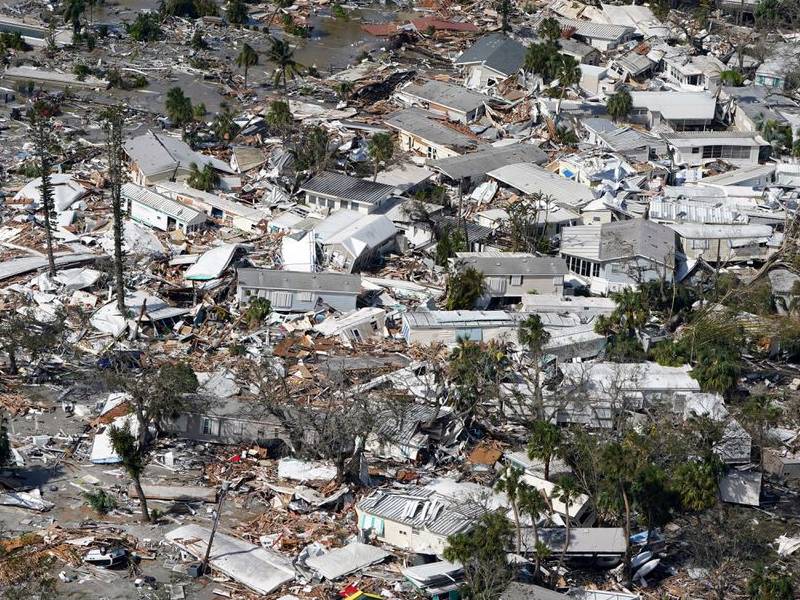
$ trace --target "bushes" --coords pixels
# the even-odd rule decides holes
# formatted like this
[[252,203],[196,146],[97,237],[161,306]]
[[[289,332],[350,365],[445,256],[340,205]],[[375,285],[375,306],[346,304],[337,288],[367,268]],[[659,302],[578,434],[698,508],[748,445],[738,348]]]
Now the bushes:
[[106,490],[101,489],[94,492],[86,492],[84,495],[91,508],[100,514],[106,514],[117,507],[118,504],[116,498],[105,491]]
[[139,13],[136,19],[132,24],[126,25],[127,31],[131,38],[137,41],[155,41],[161,38],[161,32],[159,20],[157,15],[153,13]]

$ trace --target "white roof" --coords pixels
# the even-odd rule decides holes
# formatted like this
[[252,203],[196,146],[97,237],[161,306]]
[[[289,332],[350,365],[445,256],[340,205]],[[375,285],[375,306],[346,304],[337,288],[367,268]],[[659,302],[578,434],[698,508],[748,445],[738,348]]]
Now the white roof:
[[[54,197],[54,206],[56,211],[60,212],[68,209],[71,205],[85,194],[85,190],[81,184],[76,181],[68,174],[51,174],[50,180],[53,187]],[[14,199],[15,203],[21,202],[27,200],[37,205],[41,205],[41,176],[29,182],[15,194]]]
[[715,114],[716,106],[716,99],[709,94],[702,92],[697,93],[687,92],[659,91],[630,91],[633,108],[646,108],[651,112],[659,112],[666,120],[712,120]]
[[526,194],[534,194],[540,192],[553,197],[554,201],[574,207],[591,201],[594,197],[591,189],[586,186],[550,172],[532,163],[518,163],[501,167],[487,173],[487,175]]
[[684,239],[747,239],[768,238],[772,236],[773,232],[773,228],[769,225],[747,224],[714,224],[692,223],[682,223],[678,224],[667,224],[667,226],[674,230]]
[[[295,578],[295,572],[289,559],[273,550],[251,544],[242,540],[217,531],[214,538],[209,561],[212,567],[259,594],[266,595]],[[197,558],[204,557],[211,531],[207,528],[194,524],[189,524],[177,528],[167,533],[164,537]]]
[[587,382],[590,388],[602,395],[606,394],[612,386],[617,385],[622,389],[628,391],[700,391],[700,384],[690,376],[691,367],[687,365],[679,367],[662,366],[654,362],[632,363],[595,362],[593,363],[565,363],[560,366],[566,381],[573,383]]
[[205,214],[181,203],[177,201],[132,183],[125,183],[122,188],[122,197],[131,202],[136,202],[144,205],[152,209],[189,225],[202,223],[207,220]]
[[370,214],[363,217],[328,238],[326,245],[340,244],[346,248],[353,257],[357,257],[367,250],[378,246],[396,234],[397,230],[393,223],[385,216]]
[[602,229],[600,225],[580,225],[568,227],[563,229],[560,247],[560,252],[567,255],[596,260],[600,259],[600,250]]
[[[553,511],[565,516],[567,515],[567,507],[565,503],[559,499],[557,495],[553,496],[556,484],[527,472],[522,475],[523,480],[548,498],[552,506]],[[588,496],[584,494],[579,494],[570,502],[568,515],[573,519],[577,518],[580,514],[585,505],[589,500]]]

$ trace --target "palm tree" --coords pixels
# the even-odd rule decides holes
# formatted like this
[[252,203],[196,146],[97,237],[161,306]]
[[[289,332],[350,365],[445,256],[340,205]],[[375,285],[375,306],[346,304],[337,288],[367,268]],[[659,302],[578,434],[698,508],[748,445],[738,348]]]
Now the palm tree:
[[211,164],[207,164],[200,170],[197,164],[193,162],[190,165],[190,172],[186,182],[190,187],[207,192],[213,190],[219,183],[220,177]]
[[271,101],[266,117],[266,120],[271,129],[278,131],[283,138],[288,135],[291,131],[293,123],[293,117],[287,102],[279,100]]
[[556,114],[559,114],[562,101],[567,89],[575,85],[580,82],[582,71],[581,73],[580,65],[573,57],[559,53],[559,57],[556,69],[556,75],[559,81],[559,85],[560,93],[557,105]]
[[548,17],[543,19],[538,28],[537,32],[540,37],[550,42],[556,42],[561,36],[561,32],[562,30],[561,25],[558,20],[553,17]]
[[278,85],[282,80],[284,91],[286,91],[287,85],[287,77],[292,79],[301,74],[302,65],[298,63],[294,60],[294,51],[288,42],[276,38],[272,38],[268,54],[269,61],[275,63],[277,67],[274,78],[274,85]]
[[621,89],[610,97],[607,102],[607,111],[614,121],[617,121],[626,118],[632,109],[632,99],[630,94],[627,89]]
[[258,64],[258,55],[254,49],[249,44],[245,43],[237,58],[237,67],[244,69],[244,87],[247,88],[247,76],[249,67],[253,66]]
[[498,481],[495,486],[496,491],[505,493],[511,505],[513,514],[516,531],[516,551],[519,555],[521,551],[521,531],[519,509],[520,494],[526,486],[525,482],[521,480],[523,470],[515,467],[507,467],[502,476]]
[[618,442],[614,442],[604,447],[601,459],[603,471],[616,489],[623,504],[625,516],[625,538],[626,542],[625,565],[626,576],[630,578],[630,553],[629,543],[631,520],[631,510],[629,494],[632,483],[638,469],[637,453],[633,449]]
[[553,490],[552,496],[562,502],[565,506],[565,538],[563,547],[556,572],[560,571],[564,561],[569,546],[571,527],[570,508],[572,501],[576,499],[579,493],[576,481],[573,477],[565,475],[561,477]]
[[542,405],[542,398],[540,377],[541,375],[541,363],[544,347],[550,339],[550,334],[544,327],[539,315],[533,314],[521,323],[517,334],[519,343],[527,349],[531,356],[533,362],[534,372],[534,399],[536,403],[536,409],[538,412]]
[[533,423],[527,449],[528,455],[530,459],[543,461],[544,465],[544,478],[549,481],[550,473],[550,466],[552,458],[557,455],[562,443],[561,429],[555,425],[543,420],[538,420]]
[[527,485],[522,485],[517,492],[519,509],[531,518],[534,541],[535,573],[534,577],[538,577],[541,561],[544,558],[549,554],[549,548],[539,540],[538,521],[541,514],[548,509],[548,502],[539,490]]
[[72,24],[73,32],[73,36],[77,36],[80,34],[81,24],[80,20],[85,10],[85,5],[84,0],[67,0],[64,11],[64,22]]
[[377,133],[370,140],[367,147],[368,152],[373,162],[374,168],[374,176],[373,180],[376,181],[379,169],[381,163],[389,161],[393,157],[394,147],[391,135],[387,133]]
[[483,273],[472,267],[468,267],[462,272],[453,273],[449,278],[447,289],[446,310],[468,310],[472,309],[477,301],[485,292],[486,288]]
[[114,451],[121,459],[122,465],[132,480],[140,501],[142,518],[146,522],[150,522],[151,518],[148,509],[146,498],[141,485],[141,476],[145,469],[145,459],[143,455],[143,448],[131,432],[129,423],[127,421],[121,429],[110,425],[108,432]]
[[167,115],[172,122],[178,126],[182,126],[192,121],[194,116],[192,106],[191,99],[185,96],[183,90],[179,87],[173,87],[168,90],[165,105]]
[[613,297],[617,304],[614,315],[626,329],[631,336],[635,335],[639,329],[645,325],[649,317],[649,312],[646,306],[641,292],[627,288],[617,293]]

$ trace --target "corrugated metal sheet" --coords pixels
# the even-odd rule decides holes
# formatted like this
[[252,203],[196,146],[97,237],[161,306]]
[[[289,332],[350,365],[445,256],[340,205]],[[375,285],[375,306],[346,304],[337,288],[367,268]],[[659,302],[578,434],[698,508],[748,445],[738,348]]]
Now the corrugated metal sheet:
[[193,224],[199,222],[203,222],[207,219],[204,214],[177,201],[132,183],[125,183],[122,188],[122,197],[131,202],[137,202],[182,222],[189,224]]
[[360,203],[371,204],[377,203],[391,195],[395,188],[387,185],[353,177],[343,174],[326,171],[318,174],[301,186],[300,191],[308,192],[350,200],[354,200]]

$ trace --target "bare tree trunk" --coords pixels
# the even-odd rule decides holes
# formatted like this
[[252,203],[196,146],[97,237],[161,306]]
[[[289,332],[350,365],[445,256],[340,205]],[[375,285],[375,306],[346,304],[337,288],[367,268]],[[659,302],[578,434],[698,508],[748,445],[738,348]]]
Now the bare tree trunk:
[[147,501],[142,488],[139,476],[133,478],[134,485],[136,489],[140,502],[141,506],[142,518],[144,522],[150,522],[151,520],[147,504]]
[[518,509],[517,502],[512,502],[512,509],[515,523],[516,533],[516,551],[518,555],[521,551],[521,528]]
[[107,144],[113,218],[114,250],[114,269],[116,302],[117,308],[121,314],[125,316],[125,297],[122,242],[123,234],[123,217],[121,193],[122,181],[122,115],[118,108],[113,108],[109,115],[107,131]]
[[13,348],[8,350],[7,351],[9,363],[9,373],[12,375],[18,375],[18,366],[16,358],[16,352]]
[[534,538],[534,551],[535,565],[534,578],[537,579],[539,575],[540,565],[540,558],[538,550],[539,544],[539,539],[538,526],[536,522],[536,517],[539,515],[532,515],[532,523]]
[[625,556],[624,560],[626,577],[630,585],[632,575],[631,570],[630,536],[630,532],[631,522],[629,501],[627,493],[623,486],[622,493],[625,511]]

